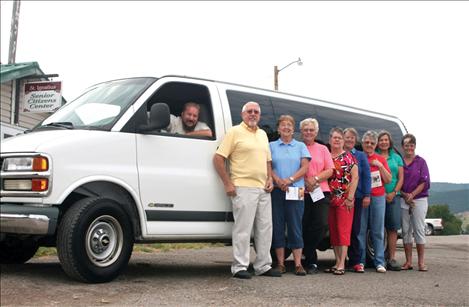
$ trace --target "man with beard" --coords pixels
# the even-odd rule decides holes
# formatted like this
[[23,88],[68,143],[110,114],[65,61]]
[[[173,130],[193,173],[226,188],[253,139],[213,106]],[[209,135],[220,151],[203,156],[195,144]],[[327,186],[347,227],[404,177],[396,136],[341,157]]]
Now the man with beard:
[[198,121],[199,117],[200,109],[200,105],[193,102],[189,102],[184,105],[183,113],[182,111],[180,118],[179,116],[170,115],[170,124],[167,128],[168,132],[178,134],[182,134],[196,136],[205,136],[212,137],[212,131],[206,123]]

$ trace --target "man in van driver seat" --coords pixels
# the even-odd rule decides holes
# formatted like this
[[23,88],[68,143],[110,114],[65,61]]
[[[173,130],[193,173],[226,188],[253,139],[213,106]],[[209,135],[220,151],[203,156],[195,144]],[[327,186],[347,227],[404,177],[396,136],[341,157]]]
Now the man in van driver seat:
[[206,123],[199,121],[200,105],[196,103],[192,102],[188,102],[184,105],[184,109],[180,117],[178,116],[170,115],[170,123],[166,130],[170,133],[179,134],[191,135],[196,136],[203,136],[212,137],[212,132],[210,128]]

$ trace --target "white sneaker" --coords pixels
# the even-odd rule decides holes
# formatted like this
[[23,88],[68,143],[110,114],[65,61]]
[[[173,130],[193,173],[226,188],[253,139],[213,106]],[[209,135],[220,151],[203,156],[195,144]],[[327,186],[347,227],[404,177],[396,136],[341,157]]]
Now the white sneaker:
[[376,267],[376,271],[379,273],[386,273],[386,270],[384,266],[380,265]]

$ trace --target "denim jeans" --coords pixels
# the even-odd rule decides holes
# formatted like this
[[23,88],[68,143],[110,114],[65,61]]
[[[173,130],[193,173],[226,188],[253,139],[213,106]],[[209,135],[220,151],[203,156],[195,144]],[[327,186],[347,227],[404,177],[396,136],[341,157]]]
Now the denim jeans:
[[350,246],[348,250],[349,264],[353,266],[360,263],[362,251],[361,250],[361,239],[360,235],[361,225],[362,208],[363,198],[355,198],[354,209],[354,216],[353,220],[351,238],[351,242]]
[[[293,249],[303,248],[302,225],[302,219],[304,212],[304,200],[285,200],[286,193],[275,187],[271,194],[272,198],[272,223],[273,229],[272,244],[272,248],[282,248],[287,247]],[[288,238],[285,237],[286,232]]]
[[371,241],[375,253],[374,264],[375,268],[380,265],[385,266],[384,253],[384,230],[385,210],[386,206],[385,199],[385,195],[381,196],[371,196],[370,204],[368,208],[362,208],[361,225],[359,239],[361,254],[361,263],[365,264],[366,258],[366,237],[367,229],[370,229]]

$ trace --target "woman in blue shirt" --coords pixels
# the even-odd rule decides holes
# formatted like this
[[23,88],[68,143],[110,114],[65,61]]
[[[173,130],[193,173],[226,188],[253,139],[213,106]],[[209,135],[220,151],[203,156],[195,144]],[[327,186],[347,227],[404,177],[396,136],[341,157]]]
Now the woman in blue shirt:
[[[304,143],[296,141],[293,137],[295,122],[292,116],[286,115],[281,115],[277,123],[277,126],[280,137],[278,140],[270,143],[270,147],[272,154],[272,176],[274,181],[275,187],[272,193],[272,209],[273,229],[272,246],[275,250],[278,263],[278,270],[282,273],[286,273],[285,262],[285,247],[291,248],[293,254],[295,265],[295,274],[299,276],[305,276],[306,272],[302,266],[301,261],[303,244],[302,231],[302,219],[304,211],[304,177],[307,171],[311,157]],[[288,239],[285,235],[285,227],[287,227]]]

